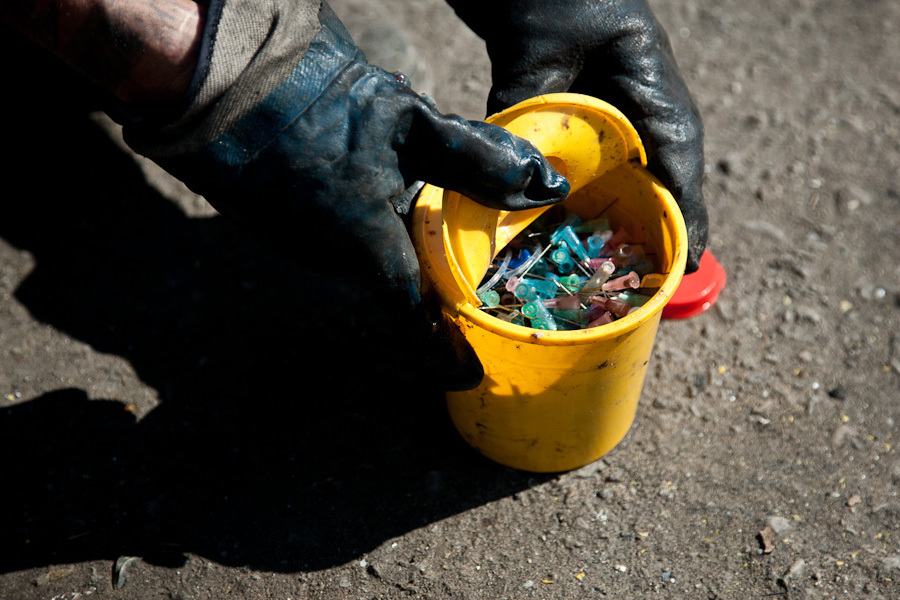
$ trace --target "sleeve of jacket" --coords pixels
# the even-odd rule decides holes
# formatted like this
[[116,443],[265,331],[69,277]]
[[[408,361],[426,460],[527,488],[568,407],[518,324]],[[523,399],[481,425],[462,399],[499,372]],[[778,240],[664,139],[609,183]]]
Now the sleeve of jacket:
[[126,142],[138,153],[162,160],[201,148],[218,137],[244,116],[282,82],[296,66],[321,28],[318,16],[322,0],[210,0],[197,67],[191,84],[181,105],[173,112],[157,115],[120,114],[116,117],[123,123]]

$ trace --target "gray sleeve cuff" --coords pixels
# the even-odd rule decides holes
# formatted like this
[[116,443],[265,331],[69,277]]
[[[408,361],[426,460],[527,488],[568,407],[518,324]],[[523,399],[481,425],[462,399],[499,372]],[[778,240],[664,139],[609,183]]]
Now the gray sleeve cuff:
[[151,158],[162,158],[195,150],[215,139],[248,112],[281,83],[298,64],[321,27],[318,16],[322,0],[211,0],[196,72],[186,97],[187,108],[176,120],[164,125],[137,122],[125,125],[125,139],[134,150]]

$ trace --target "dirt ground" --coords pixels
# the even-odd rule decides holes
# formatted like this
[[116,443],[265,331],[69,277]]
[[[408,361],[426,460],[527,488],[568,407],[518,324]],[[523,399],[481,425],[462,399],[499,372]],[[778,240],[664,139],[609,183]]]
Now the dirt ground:
[[[714,309],[696,318],[661,324],[635,424],[622,443],[597,463],[566,474],[539,476],[496,466],[466,446],[449,423],[441,400],[366,292],[346,276],[315,276],[293,267],[218,216],[198,197],[123,147],[111,122],[74,101],[64,81],[33,70],[6,74],[23,92],[4,94],[6,122],[5,196],[0,211],[0,599],[146,599],[645,598],[900,598],[900,329],[900,3],[893,0],[689,0],[653,3],[705,119],[711,248],[728,272],[728,284]],[[481,119],[490,78],[484,47],[439,0],[343,0],[333,5],[377,64],[406,70],[444,111]]]

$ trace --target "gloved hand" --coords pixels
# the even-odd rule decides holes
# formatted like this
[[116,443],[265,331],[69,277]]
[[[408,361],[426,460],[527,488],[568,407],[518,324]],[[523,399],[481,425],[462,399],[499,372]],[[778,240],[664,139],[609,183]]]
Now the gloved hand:
[[[290,31],[279,37],[278,32],[261,37],[262,51],[250,52],[246,68],[220,98],[194,109],[177,126],[133,123],[125,127],[126,140],[208,199],[220,212],[253,229],[299,263],[310,265],[310,251],[323,247],[336,268],[368,277],[397,309],[397,326],[418,329],[423,353],[432,360],[436,377],[443,377],[445,389],[462,389],[477,386],[483,375],[481,365],[456,326],[439,316],[422,297],[418,261],[403,220],[391,202],[417,179],[456,190],[488,206],[510,210],[530,208],[558,202],[568,194],[568,184],[531,144],[495,126],[441,114],[410,88],[404,76],[391,74],[369,65],[329,7],[323,4],[317,15],[322,26],[305,49],[292,49]],[[217,37],[203,47],[213,57],[207,80],[222,73],[215,52],[228,46],[229,12],[241,4],[253,11],[253,2],[230,1],[211,4],[210,19],[220,22],[206,25]],[[295,65],[264,95],[253,98],[293,57]],[[269,67],[263,63],[270,45],[281,44]],[[235,85],[246,90],[240,95],[228,94]]]
[[689,240],[688,273],[696,270],[707,241],[708,219],[701,188],[704,169],[702,124],[698,111],[680,74],[666,35],[644,0],[493,0],[487,3],[468,0],[448,0],[459,16],[485,41],[492,64],[493,84],[488,103],[488,114],[498,112],[520,101],[542,94],[568,91],[593,96],[608,102],[623,112],[636,128],[647,150],[649,168],[673,194],[685,218]]

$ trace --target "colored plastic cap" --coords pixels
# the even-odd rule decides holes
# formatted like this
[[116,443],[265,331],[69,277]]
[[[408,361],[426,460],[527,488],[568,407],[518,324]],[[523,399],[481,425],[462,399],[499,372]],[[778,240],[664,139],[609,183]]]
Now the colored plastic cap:
[[727,275],[724,269],[709,250],[705,250],[701,258],[698,270],[691,274],[683,276],[679,285],[672,297],[663,309],[661,318],[668,319],[682,319],[692,317],[702,313],[709,309],[715,302],[726,283]]

